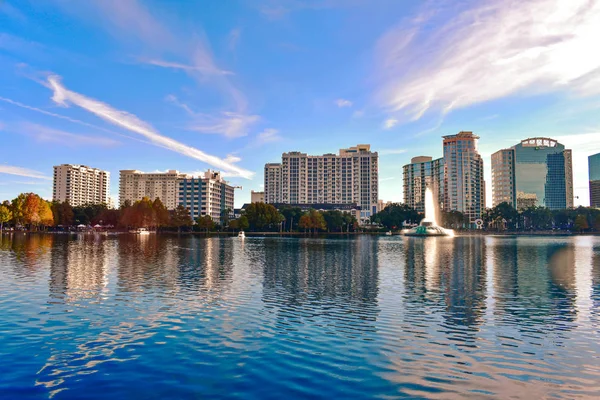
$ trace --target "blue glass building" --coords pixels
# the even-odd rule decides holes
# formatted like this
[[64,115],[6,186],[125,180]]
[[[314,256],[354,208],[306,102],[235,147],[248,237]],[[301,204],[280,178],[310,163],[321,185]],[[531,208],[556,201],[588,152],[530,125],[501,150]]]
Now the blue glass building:
[[588,157],[589,175],[590,202],[590,206],[600,208],[600,153]]

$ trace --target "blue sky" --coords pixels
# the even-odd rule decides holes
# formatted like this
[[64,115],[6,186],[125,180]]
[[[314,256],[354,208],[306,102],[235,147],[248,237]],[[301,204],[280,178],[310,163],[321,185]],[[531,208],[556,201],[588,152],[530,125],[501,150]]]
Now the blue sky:
[[574,151],[575,203],[588,205],[587,155],[600,152],[600,1],[576,0],[420,1],[396,0],[239,0],[215,1],[67,0],[29,1],[0,0],[0,199],[9,199],[29,190],[51,199],[52,166],[64,163],[83,164],[111,171],[111,194],[117,197],[119,169],[201,171],[211,168],[226,172],[228,179],[244,189],[236,192],[236,206],[250,200],[250,190],[262,190],[263,164],[280,160],[282,152],[297,150],[316,155],[367,142],[380,154],[380,197],[384,200],[402,201],[402,166],[418,155],[442,156],[441,136],[469,129],[481,137],[479,145],[486,167],[488,195],[491,199],[490,154],[532,136],[554,137]]

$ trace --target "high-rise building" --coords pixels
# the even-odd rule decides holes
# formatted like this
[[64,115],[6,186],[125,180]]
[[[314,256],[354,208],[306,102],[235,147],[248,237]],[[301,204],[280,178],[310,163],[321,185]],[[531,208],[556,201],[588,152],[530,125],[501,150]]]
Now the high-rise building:
[[553,209],[573,208],[573,189],[572,156],[571,151],[553,139],[540,137],[526,139],[511,148],[498,151],[492,155],[492,175],[493,205],[507,202],[518,209],[522,209],[534,206],[543,206]]
[[265,201],[265,192],[259,192],[251,191],[251,203],[264,203]]
[[497,206],[497,205],[505,202],[516,208],[517,201],[515,187],[515,165],[514,160],[515,156],[515,152],[514,148],[510,148],[497,151],[491,156],[492,176],[492,206]]
[[588,157],[589,175],[590,207],[600,208],[600,153]]
[[403,166],[403,181],[404,203],[414,209],[420,212],[425,212],[425,192],[427,188],[431,189],[438,202],[439,209],[444,209],[444,162],[443,158],[433,160],[432,157],[422,156],[411,158],[411,163]]
[[459,132],[457,135],[443,136],[444,166],[444,209],[450,211],[458,211],[464,214],[471,224],[480,218],[485,208],[485,186],[483,164],[483,160],[477,149],[477,141],[479,137],[470,132]]
[[283,153],[281,164],[265,164],[265,201],[269,203],[298,204],[355,204],[361,208],[361,219],[365,219],[377,212],[378,194],[378,152],[370,152],[370,145],[358,145],[358,146],[340,150],[339,155],[333,154],[327,154],[314,156],[299,152]]
[[221,224],[221,218],[226,210],[229,215],[233,215],[234,205],[234,187],[230,185],[224,180],[219,172],[209,170],[201,177],[195,177],[187,176],[178,179],[178,205],[182,205],[188,209],[193,220],[201,216],[209,215],[215,223]]
[[54,166],[53,187],[53,200],[62,202],[67,201],[73,206],[78,206],[88,204],[108,204],[110,200],[109,187],[110,173],[99,169],[82,165],[64,164],[58,166]]
[[281,184],[282,176],[281,163],[269,163],[265,165],[264,174],[264,203],[276,204],[282,202],[281,197],[282,193]]
[[172,170],[162,173],[160,172],[146,173],[136,170],[120,170],[119,203],[121,207],[128,201],[132,203],[146,197],[152,200],[159,198],[168,210],[172,210],[176,208],[178,203],[178,180],[188,177],[187,175],[180,173],[176,170]]

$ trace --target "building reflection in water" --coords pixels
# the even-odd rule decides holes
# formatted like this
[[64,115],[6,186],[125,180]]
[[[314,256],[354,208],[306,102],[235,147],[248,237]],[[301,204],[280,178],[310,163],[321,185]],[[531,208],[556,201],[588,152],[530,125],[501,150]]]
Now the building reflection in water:
[[359,335],[374,331],[374,324],[379,313],[377,302],[378,290],[378,262],[377,241],[366,238],[358,238],[354,240],[325,239],[319,240],[264,240],[263,283],[262,299],[266,308],[275,315],[277,325],[285,325],[286,329],[293,330],[309,329],[315,326],[324,327],[326,331],[334,331],[342,334]]
[[534,238],[496,238],[491,244],[491,251],[494,257],[495,271],[496,320],[501,324],[522,326],[522,328],[540,333],[546,330],[563,329],[563,326],[571,326],[570,322],[575,321],[577,310],[575,305],[576,293],[575,268],[575,246],[570,242],[558,240],[552,243],[541,243]]
[[114,260],[115,250],[115,243],[107,241],[105,237],[100,235],[80,234],[71,236],[61,236],[57,238],[57,243],[52,249],[50,264],[50,294],[54,301],[74,301],[86,298],[97,298],[106,288],[108,284],[109,266],[109,260]]

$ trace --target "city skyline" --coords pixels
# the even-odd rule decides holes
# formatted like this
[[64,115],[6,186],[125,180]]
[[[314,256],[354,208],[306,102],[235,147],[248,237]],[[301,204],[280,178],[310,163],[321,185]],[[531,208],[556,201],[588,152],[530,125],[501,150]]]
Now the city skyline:
[[[320,154],[366,142],[379,154],[379,198],[400,203],[403,199],[402,167],[418,156],[443,157],[441,137],[468,130],[477,134],[485,172],[487,206],[492,204],[491,154],[529,137],[550,137],[572,150],[575,205],[589,205],[587,156],[600,152],[598,114],[600,84],[594,71],[600,67],[600,57],[586,50],[600,33],[600,4],[593,3],[584,12],[579,8],[586,2],[543,0],[512,4],[504,2],[422,3],[382,1],[234,1],[221,4],[97,1],[74,3],[51,1],[47,3],[6,1],[0,3],[0,78],[0,134],[3,139],[3,157],[0,161],[0,198],[12,198],[21,192],[35,192],[52,199],[52,166],[65,163],[89,165],[117,176],[122,168],[164,172],[171,169],[197,174],[208,169],[221,170],[228,181],[245,189],[236,193],[236,206],[250,202],[251,191],[262,191],[264,163],[277,162],[285,151]],[[111,179],[110,192],[116,204],[119,180]],[[454,55],[444,60],[445,49]],[[516,26],[528,26],[517,34]]]

